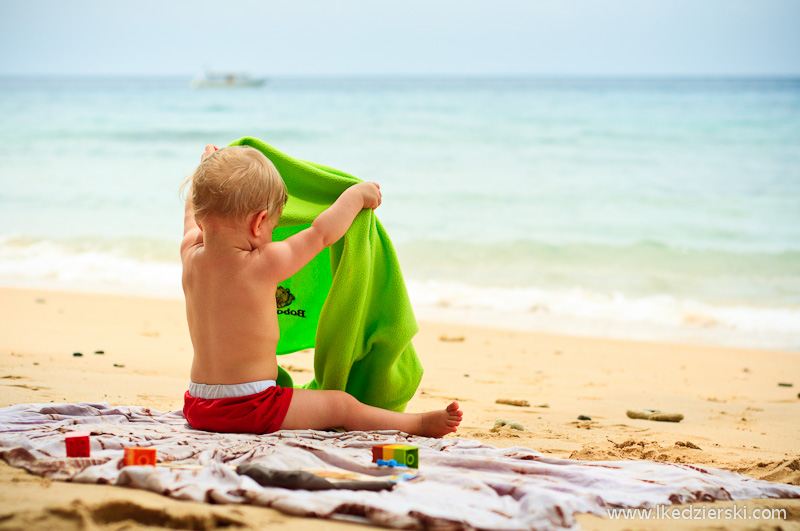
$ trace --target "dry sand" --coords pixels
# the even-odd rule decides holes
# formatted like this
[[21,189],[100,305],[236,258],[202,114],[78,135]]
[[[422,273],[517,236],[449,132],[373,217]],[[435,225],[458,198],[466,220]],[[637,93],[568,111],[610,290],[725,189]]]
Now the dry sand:
[[[743,472],[751,477],[800,485],[800,354],[793,353],[572,337],[425,322],[414,342],[425,368],[424,379],[406,411],[415,412],[441,407],[456,398],[466,414],[459,436],[478,439],[496,446],[525,446],[558,457],[592,460],[613,459],[648,459],[699,464]],[[191,361],[191,349],[182,301],[0,288],[0,406],[22,403],[104,401],[117,405],[141,405],[164,411],[181,408]],[[148,492],[105,486],[51,482],[0,463],[0,529],[211,529],[218,527],[257,529],[272,525],[285,529],[353,529],[353,524],[291,517],[265,508],[209,505],[176,501]],[[611,521],[588,515],[578,517],[583,529],[800,529],[800,500],[738,501],[737,506],[784,508],[790,521],[736,520]],[[313,352],[302,352],[280,358],[297,383],[311,378]],[[626,410],[647,408],[684,414],[680,424],[626,418]],[[499,417],[520,423],[526,429],[492,428]],[[497,404],[496,399],[527,400],[529,407]]]

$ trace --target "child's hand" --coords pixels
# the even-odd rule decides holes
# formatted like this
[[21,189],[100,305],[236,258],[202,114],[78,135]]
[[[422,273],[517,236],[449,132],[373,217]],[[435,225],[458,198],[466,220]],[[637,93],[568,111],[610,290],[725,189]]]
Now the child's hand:
[[213,145],[209,144],[207,145],[206,145],[204,153],[201,156],[201,162],[203,161],[209,156],[219,149]]
[[378,207],[381,203],[382,196],[381,194],[380,187],[377,183],[369,182],[363,182],[352,187],[358,189],[362,196],[363,202],[363,208],[374,209]]

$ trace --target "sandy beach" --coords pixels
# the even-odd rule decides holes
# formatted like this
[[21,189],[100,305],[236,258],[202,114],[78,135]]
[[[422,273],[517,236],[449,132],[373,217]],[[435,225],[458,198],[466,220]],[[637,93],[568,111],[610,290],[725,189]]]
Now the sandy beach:
[[[706,465],[740,472],[755,478],[800,485],[800,395],[800,354],[792,352],[765,351],[561,336],[423,321],[414,342],[425,369],[424,379],[406,411],[415,412],[437,408],[454,399],[460,402],[466,416],[458,435],[501,447],[524,446],[556,457],[589,460],[646,459]],[[0,293],[0,406],[27,403],[102,401],[117,405],[140,405],[163,411],[181,409],[191,361],[191,348],[182,300],[1,288]],[[108,486],[52,482],[0,463],[0,529],[138,529],[167,528],[206,529],[224,526],[257,529],[274,524],[286,529],[340,529],[352,524],[292,517],[258,507],[209,505],[177,501],[148,492]],[[790,522],[754,520],[611,521],[592,516],[578,517],[583,529],[705,529],[709,528],[764,529],[800,529],[800,499],[738,502],[738,506],[784,508]],[[313,352],[306,351],[279,358],[296,382],[307,381],[312,375]],[[629,409],[653,409],[685,415],[680,423],[630,419],[625,415]],[[493,428],[498,417],[519,422],[526,429]],[[527,400],[529,407],[498,404],[497,399]]]

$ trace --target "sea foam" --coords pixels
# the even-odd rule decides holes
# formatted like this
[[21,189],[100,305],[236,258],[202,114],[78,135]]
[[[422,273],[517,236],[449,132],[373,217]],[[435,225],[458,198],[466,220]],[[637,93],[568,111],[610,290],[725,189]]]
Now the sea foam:
[[181,267],[178,261],[143,261],[127,255],[120,250],[101,250],[91,246],[61,243],[44,240],[27,240],[0,236],[0,284],[7,286],[37,287],[66,290],[134,294],[172,298],[182,296],[181,285]]
[[[409,295],[418,317],[425,319],[550,332],[642,339],[670,340],[792,350],[800,350],[800,308],[713,304],[666,294],[638,297],[632,297],[619,292],[605,293],[576,286],[566,289],[548,289],[532,286],[509,287],[438,281],[407,277],[406,282]],[[73,243],[0,237],[0,284],[5,286],[129,294],[170,298],[181,298],[181,267],[175,252],[172,259],[156,260],[153,256],[169,256],[161,247],[177,249],[177,242],[138,243],[118,248],[105,248],[85,242]],[[144,246],[160,252],[136,252]],[[137,254],[147,255],[150,259],[136,258]]]
[[455,282],[408,280],[407,287],[418,314],[423,318],[447,321],[460,321],[497,327],[639,339],[675,340],[756,348],[770,348],[800,350],[800,308],[786,307],[760,307],[741,305],[721,305],[667,295],[632,297],[619,293],[601,293],[578,286],[567,289],[543,289],[535,287],[482,287]]

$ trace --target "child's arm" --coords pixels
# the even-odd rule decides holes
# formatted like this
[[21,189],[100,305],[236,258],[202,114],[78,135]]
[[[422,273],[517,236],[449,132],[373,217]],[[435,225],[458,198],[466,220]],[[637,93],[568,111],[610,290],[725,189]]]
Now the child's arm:
[[[193,214],[191,189],[189,189],[185,205],[184,228],[184,236],[179,250],[182,258],[188,249],[203,243],[203,234],[201,228],[197,223]],[[210,144],[205,147],[205,150],[201,157],[201,162],[211,154],[217,150],[216,146]]]
[[187,250],[191,249],[193,247],[203,243],[203,233],[196,221],[193,213],[191,195],[191,189],[187,196],[185,207],[184,226],[184,235],[181,243],[180,250],[181,257],[183,257]]
[[318,216],[309,228],[285,240],[269,244],[269,263],[270,273],[278,282],[291,277],[325,248],[338,241],[347,231],[358,213],[365,208],[376,209],[381,203],[380,187],[374,183],[364,182],[352,186],[343,192],[333,205]]

